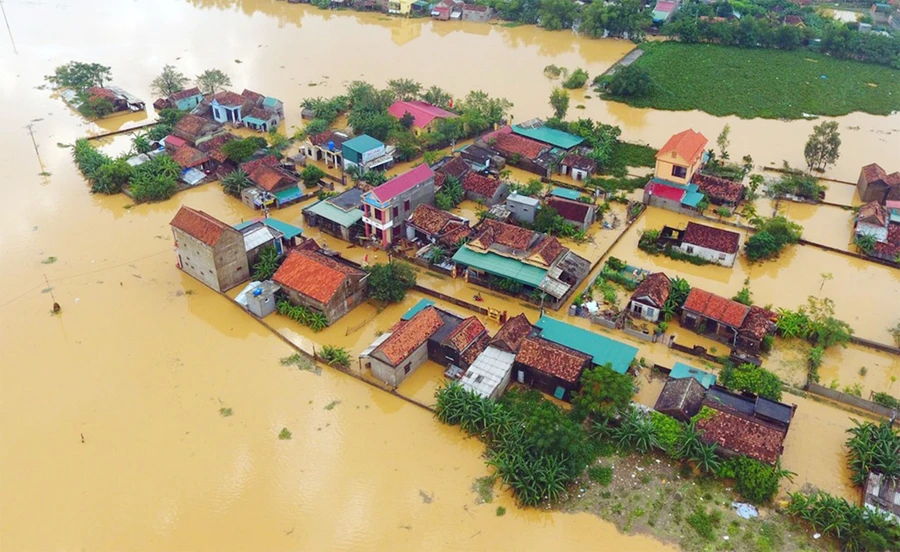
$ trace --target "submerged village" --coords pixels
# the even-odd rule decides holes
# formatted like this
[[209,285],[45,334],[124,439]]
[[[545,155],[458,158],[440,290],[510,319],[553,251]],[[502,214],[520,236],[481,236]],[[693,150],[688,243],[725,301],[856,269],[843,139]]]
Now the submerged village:
[[[656,136],[648,144],[627,142],[617,126],[579,116],[565,85],[554,89],[544,110],[518,121],[508,100],[481,92],[474,74],[469,92],[457,95],[410,78],[348,82],[341,95],[281,97],[213,68],[191,79],[169,64],[149,86],[159,97],[143,99],[117,85],[109,66],[71,62],[47,77],[62,101],[90,121],[153,111],[153,121],[81,139],[67,146],[93,194],[125,194],[136,204],[167,201],[180,205],[170,223],[171,265],[237,307],[297,353],[281,362],[300,373],[338,370],[433,413],[434,423],[451,425],[484,444],[489,474],[472,486],[482,504],[496,493],[511,492],[519,507],[593,513],[627,532],[642,533],[691,550],[897,549],[900,544],[900,439],[894,422],[900,409],[900,389],[892,389],[900,359],[900,305],[868,297],[868,285],[896,286],[900,264],[900,156],[894,166],[860,165],[856,182],[825,178],[820,171],[837,160],[843,140],[836,122],[819,122],[806,145],[807,167],[775,166],[734,149],[728,124],[714,137],[689,127]],[[491,7],[462,3],[391,2],[383,11],[485,23],[496,15]],[[858,287],[863,328],[829,297],[834,272],[850,262],[875,276]],[[202,187],[216,188],[250,217],[228,218],[205,211],[180,193]],[[819,471],[841,474],[817,482],[790,458],[799,439],[822,446]],[[681,3],[658,2],[652,17],[661,26]],[[855,420],[844,428],[825,423],[821,411],[836,411]],[[581,86],[600,94],[609,81],[584,75]],[[567,80],[578,71],[545,67],[546,78]],[[803,280],[805,285],[772,292],[785,277]],[[286,120],[287,105],[300,105],[301,120]],[[776,263],[790,265],[781,272],[766,269]],[[286,426],[277,438],[292,439]],[[359,9],[382,9],[371,1]]]

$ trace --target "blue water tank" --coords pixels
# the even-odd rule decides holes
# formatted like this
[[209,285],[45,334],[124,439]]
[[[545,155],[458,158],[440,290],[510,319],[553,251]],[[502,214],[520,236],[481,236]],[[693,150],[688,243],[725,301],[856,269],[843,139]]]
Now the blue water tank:
[[329,141],[327,145],[329,150],[333,152],[335,149],[335,145],[333,141]]

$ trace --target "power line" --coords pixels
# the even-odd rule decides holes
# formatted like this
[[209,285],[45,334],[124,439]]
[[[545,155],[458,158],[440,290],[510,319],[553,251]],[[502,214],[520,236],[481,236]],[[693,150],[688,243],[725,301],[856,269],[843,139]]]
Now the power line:
[[14,41],[13,36],[5,9],[4,5],[3,0],[0,0],[0,13],[1,11],[6,25],[14,53],[17,55],[17,49]]

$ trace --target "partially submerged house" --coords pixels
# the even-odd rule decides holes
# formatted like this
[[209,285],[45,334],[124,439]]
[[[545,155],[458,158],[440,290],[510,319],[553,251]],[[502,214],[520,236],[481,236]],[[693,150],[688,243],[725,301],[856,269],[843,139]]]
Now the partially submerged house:
[[523,195],[513,192],[506,198],[505,207],[509,211],[512,218],[517,221],[532,224],[540,207],[540,201],[534,197]]
[[287,247],[294,247],[299,245],[302,238],[303,229],[275,218],[269,217],[267,218],[256,218],[233,225],[234,229],[240,231],[258,222],[266,225],[272,230],[281,234],[283,243]]
[[671,289],[671,280],[662,272],[647,275],[640,283],[631,296],[627,309],[631,313],[640,318],[652,322],[659,321]]
[[473,172],[468,172],[462,180],[462,186],[465,191],[465,197],[470,200],[483,203],[488,206],[496,205],[502,202],[508,194],[508,190],[506,184],[498,178],[492,178]]
[[597,169],[597,164],[595,160],[587,156],[575,153],[569,153],[565,155],[560,163],[560,174],[565,175],[569,175],[574,180],[579,181],[583,181],[593,176]]
[[199,113],[208,113],[213,120],[222,124],[231,124],[237,126],[245,126],[251,129],[263,132],[268,132],[276,129],[284,117],[283,103],[276,98],[264,95],[246,89],[240,94],[230,91],[221,91],[212,96],[207,105],[205,101],[195,110]]
[[412,120],[411,129],[417,134],[433,130],[438,120],[458,117],[458,115],[434,105],[418,100],[412,100],[408,101],[398,100],[391,105],[388,109],[389,114],[399,120],[402,120],[408,113]]
[[677,361],[673,366],[669,374],[669,378],[677,380],[691,378],[696,380],[704,389],[708,389],[716,383],[717,375],[693,367]]
[[704,154],[704,149],[708,141],[701,133],[689,129],[673,135],[656,154],[656,162],[654,176],[659,179],[668,181],[678,184],[686,185],[691,182],[694,175],[702,166]]
[[860,207],[855,222],[854,237],[871,236],[875,241],[875,245],[867,254],[872,257],[891,262],[900,262],[900,201],[887,201],[890,208],[875,201],[866,204]]
[[280,207],[300,199],[303,194],[299,186],[299,179],[280,167],[276,158],[272,154],[267,156],[241,164],[241,169],[246,173],[256,189],[262,192],[262,197],[271,197],[276,206]]
[[900,523],[900,480],[888,477],[876,472],[871,472],[867,475],[863,503],[864,507],[885,517],[892,520],[896,523]]
[[463,180],[472,170],[469,164],[461,157],[457,157],[447,156],[431,166],[435,173],[443,175],[445,177],[451,177],[456,179],[462,184]]
[[198,106],[204,97],[197,86],[192,88],[181,90],[170,95],[166,98],[160,98],[155,101],[153,105],[157,111],[164,109],[176,109],[182,111],[190,111]]
[[181,167],[182,171],[179,179],[189,185],[196,185],[202,182],[206,176],[206,172],[210,170],[212,166],[209,156],[205,153],[195,148],[185,144],[177,149],[172,155],[172,159]]
[[539,330],[542,338],[585,354],[589,356],[594,366],[609,365],[612,370],[621,374],[625,374],[639,352],[637,348],[607,337],[555,319],[544,315],[535,323],[535,328]]
[[550,177],[551,169],[556,157],[550,152],[553,148],[541,142],[513,133],[511,126],[505,126],[480,138],[476,143],[491,150],[506,159],[507,163],[543,177]]
[[547,126],[539,119],[533,119],[516,125],[512,125],[511,129],[514,134],[520,136],[545,144],[562,152],[567,152],[572,150],[584,142],[582,137],[560,130]]
[[860,197],[863,202],[870,202],[874,201],[883,204],[889,200],[900,200],[900,171],[896,171],[892,173],[888,174],[880,165],[873,163],[862,168],[860,174],[857,184],[857,189]]
[[223,222],[203,212],[183,205],[170,223],[174,237],[178,268],[182,270],[216,291],[224,292],[249,279],[249,269],[243,235]]
[[681,238],[680,249],[688,254],[697,256],[717,264],[732,268],[739,250],[740,234],[726,230],[689,221]]
[[493,14],[493,10],[489,6],[471,3],[465,3],[462,7],[462,14],[461,19],[465,21],[488,22],[491,18]]
[[498,155],[489,149],[475,144],[471,144],[464,147],[459,150],[460,157],[476,172],[483,172],[488,171],[494,173],[499,173],[505,165],[505,160],[502,156]]
[[656,3],[652,11],[652,23],[656,26],[661,26],[670,19],[672,15],[677,9],[680,3],[678,0],[673,1],[659,0]]
[[688,423],[690,419],[699,413],[706,390],[695,378],[686,378],[674,379],[670,378],[666,382],[655,404],[654,409],[684,423]]
[[339,167],[343,165],[342,148],[344,142],[351,139],[347,134],[341,132],[330,130],[324,132],[307,137],[301,148],[301,152],[305,154],[306,158],[315,161],[325,160],[324,161],[328,167]]
[[356,241],[360,235],[364,234],[364,226],[362,222],[363,212],[361,208],[363,191],[359,187],[354,187],[337,196],[321,200],[306,207],[302,211],[304,220],[311,227],[318,227],[326,233],[352,243]]
[[467,220],[427,204],[419,204],[406,221],[406,237],[410,240],[419,240],[424,243],[436,243],[446,247],[454,247],[464,238],[471,234],[471,229]]
[[268,225],[261,221],[255,221],[240,226],[240,228],[236,228],[243,236],[248,265],[252,268],[259,260],[260,253],[264,248],[269,247],[273,248],[279,256],[283,254],[284,250],[284,234],[280,231]]
[[365,300],[367,296],[367,273],[355,265],[338,257],[326,256],[321,251],[303,250],[292,250],[272,278],[274,282],[280,285],[292,304],[300,305],[325,315],[329,325],[333,323]]
[[748,306],[694,287],[689,294],[683,306],[681,325],[684,328],[727,344],[739,351],[755,354],[759,352],[762,341],[766,335],[774,333],[776,314],[757,306]]
[[567,222],[573,225],[580,230],[586,231],[594,221],[596,216],[596,206],[592,203],[588,203],[581,201],[562,198],[550,195],[545,201],[545,205],[553,209]]
[[518,283],[524,292],[543,291],[547,296],[548,307],[558,308],[560,303],[587,275],[590,269],[590,263],[560,244],[556,238],[541,233],[485,218],[473,231],[473,238],[459,249],[452,258],[458,269],[465,271],[464,275],[482,285],[497,287],[491,282],[510,280]]
[[225,133],[226,129],[220,124],[205,118],[191,114],[186,114],[176,123],[172,131],[174,135],[186,141],[190,144],[197,146],[205,139],[209,139],[218,134]]
[[[116,86],[109,85],[105,87],[92,87],[87,89],[82,97],[86,97],[92,100],[96,100],[100,99],[107,100],[113,107],[113,113],[128,111],[132,112],[145,111],[145,102],[121,88]],[[64,95],[63,97],[76,108],[80,106],[80,102],[77,101],[78,95]]]
[[395,148],[392,146],[388,147],[382,142],[365,134],[341,142],[341,155],[345,171],[353,167],[361,173],[371,170],[385,170],[394,165],[393,152]]
[[469,367],[460,380],[462,387],[467,390],[473,392],[482,397],[494,399],[498,398],[509,384],[513,365],[516,355],[489,345],[475,360]]
[[428,165],[423,164],[391,179],[370,191],[363,193],[362,198],[364,215],[363,219],[366,237],[378,246],[386,248],[404,235],[403,225],[406,220],[420,204],[434,204],[434,173]]
[[583,371],[591,365],[591,359],[588,355],[539,337],[526,337],[516,355],[513,367],[518,382],[534,387],[561,400],[571,400],[572,393],[580,389],[580,379]]

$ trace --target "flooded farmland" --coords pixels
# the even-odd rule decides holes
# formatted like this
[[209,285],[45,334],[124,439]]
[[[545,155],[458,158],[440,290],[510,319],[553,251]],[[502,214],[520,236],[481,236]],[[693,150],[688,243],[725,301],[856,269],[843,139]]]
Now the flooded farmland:
[[[227,301],[176,269],[168,223],[182,202],[231,222],[254,215],[213,183],[161,204],[133,206],[125,196],[91,196],[62,145],[89,133],[142,123],[154,115],[111,118],[96,126],[85,122],[39,86],[53,67],[73,59],[112,65],[115,83],[149,100],[148,84],[164,63],[173,63],[190,76],[215,66],[229,73],[237,88],[256,88],[284,99],[288,125],[298,124],[301,98],[336,94],[349,80],[409,77],[462,94],[473,87],[511,99],[518,119],[548,114],[547,95],[553,85],[540,70],[550,63],[601,73],[632,46],[622,41],[593,41],[531,28],[391,19],[372,14],[334,13],[273,1],[54,2],[3,2],[10,27],[0,32],[0,116],[6,173],[2,181],[4,230],[0,235],[0,539],[3,550],[448,549],[549,548],[655,550],[664,546],[646,538],[624,535],[592,516],[517,510],[505,491],[491,505],[475,505],[471,481],[486,474],[480,443],[436,422],[425,411],[349,377],[327,370],[318,375],[280,365],[293,350]],[[860,335],[883,340],[889,300],[897,304],[898,277],[876,267],[794,250],[772,266],[686,276],[694,283],[730,295],[749,274],[757,302],[793,306],[803,301],[822,270],[835,273],[825,289]],[[585,98],[582,114],[623,127],[624,138],[660,145],[673,133],[690,126],[714,137],[726,121],[732,125],[732,152],[751,153],[758,163],[801,162],[803,142],[814,123],[717,119],[706,114],[653,112]],[[854,181],[860,164],[895,160],[900,118],[856,114],[838,119],[846,132],[841,159],[829,175]],[[380,313],[368,303],[315,339],[360,350],[408,304]],[[809,465],[819,433],[790,436],[785,466],[797,472],[823,470]],[[846,413],[830,410],[829,456],[838,455],[840,429],[849,423]],[[305,347],[313,345],[312,336],[277,318],[278,330]],[[617,257],[636,258],[629,233],[615,249]],[[823,473],[808,478],[828,489],[840,488]],[[282,213],[288,222],[299,223],[299,207]],[[819,421],[815,408],[803,405],[800,415]],[[49,316],[54,299],[63,307],[60,317]],[[859,289],[878,289],[889,295],[854,294]],[[290,441],[276,438],[282,427],[294,433]],[[127,149],[127,141],[116,139],[106,147]],[[504,518],[495,517],[496,505],[510,509]],[[25,127],[33,124],[36,150]],[[651,210],[639,224],[657,221]],[[412,391],[419,398],[428,380]]]

